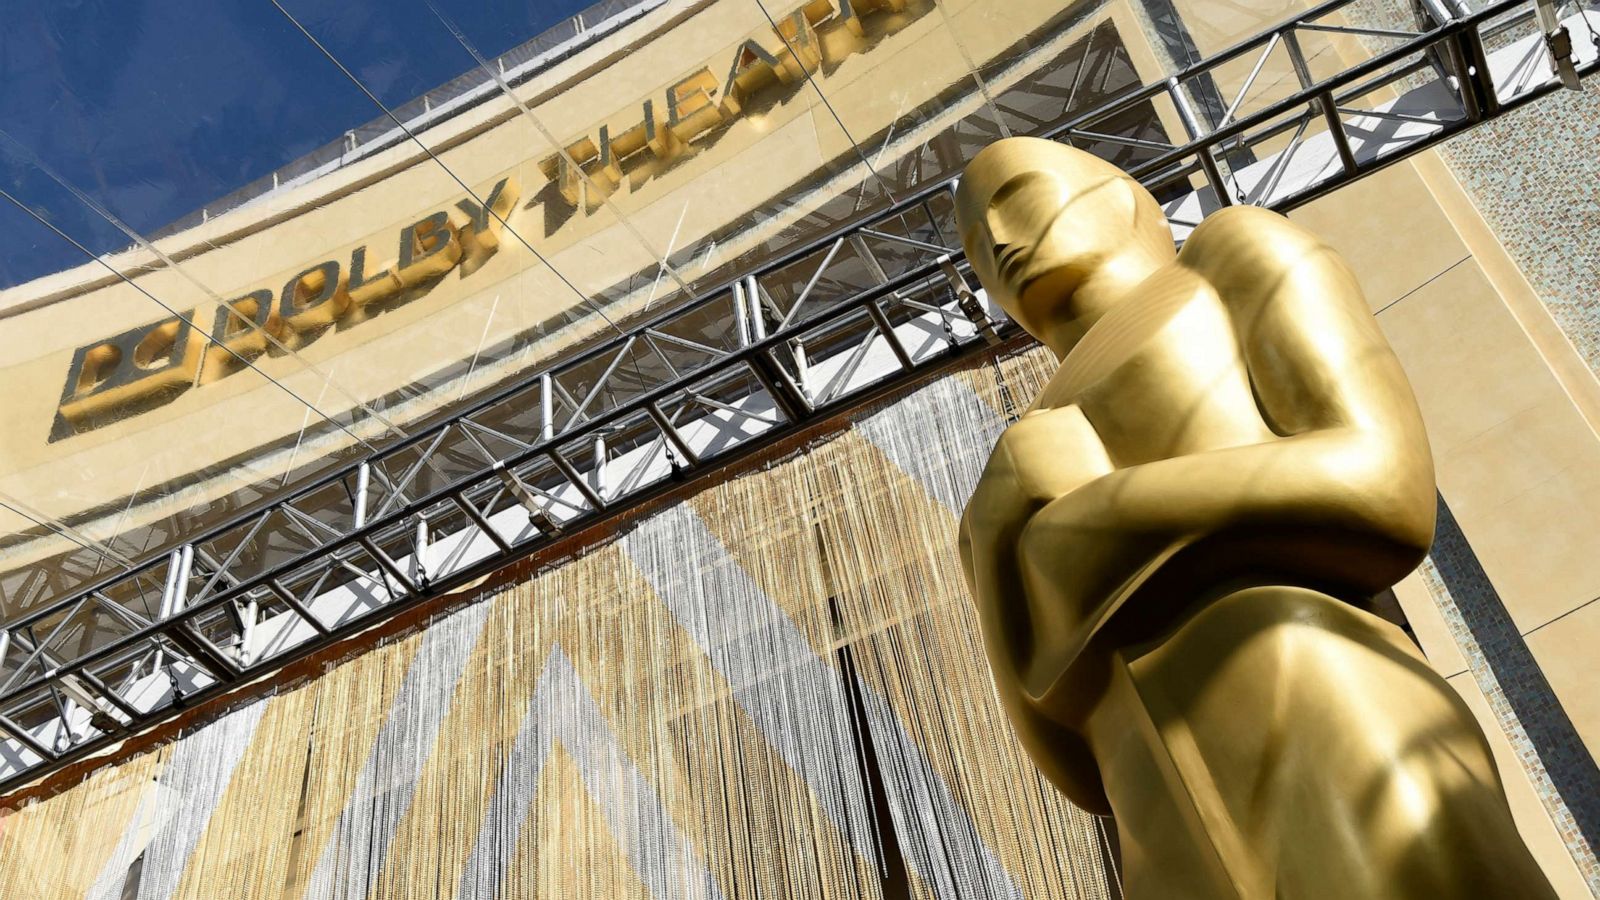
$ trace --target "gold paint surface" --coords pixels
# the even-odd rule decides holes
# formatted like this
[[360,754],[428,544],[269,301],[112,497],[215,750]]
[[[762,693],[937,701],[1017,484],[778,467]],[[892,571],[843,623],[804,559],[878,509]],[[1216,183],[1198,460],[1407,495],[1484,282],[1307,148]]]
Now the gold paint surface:
[[1516,833],[1486,742],[1463,703],[1395,628],[1360,607],[1416,567],[1432,540],[1435,493],[1431,456],[1414,398],[1347,265],[1314,235],[1269,211],[1235,206],[1209,216],[1178,251],[1156,200],[1128,175],[1085,153],[1047,141],[1015,137],[985,148],[966,169],[957,197],[958,223],[974,272],[993,298],[1054,352],[1061,365],[1024,413],[1001,437],[961,522],[960,547],[995,681],[1018,736],[1044,774],[1079,805],[1118,816],[1128,897],[1553,897]]

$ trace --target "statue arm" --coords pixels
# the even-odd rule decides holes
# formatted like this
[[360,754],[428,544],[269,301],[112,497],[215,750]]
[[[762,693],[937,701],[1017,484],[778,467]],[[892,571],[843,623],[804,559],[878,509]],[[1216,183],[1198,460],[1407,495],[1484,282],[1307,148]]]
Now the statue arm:
[[[1110,463],[1094,432],[1077,407],[1032,411],[1002,434],[960,522],[959,543],[963,572],[977,611],[984,644],[998,694],[1019,739],[1043,774],[1079,806],[1104,814],[1110,812],[1093,758],[1082,738],[1045,715],[1024,696],[1016,673],[1026,660],[1030,614],[1017,563],[1017,543],[1029,519],[1052,498],[1112,471]],[[1020,467],[1016,460],[1036,457],[1042,450],[1060,464],[1038,471]]]
[[1403,369],[1383,335],[1353,273],[1333,249],[1283,216],[1254,207],[1236,207],[1212,216],[1193,235],[1179,258],[1209,281],[1229,308],[1261,417],[1282,440],[1225,452],[1218,457],[1216,499],[1225,504],[1230,492],[1247,508],[1227,507],[1246,517],[1252,505],[1276,524],[1342,528],[1368,534],[1399,549],[1405,557],[1400,572],[1373,571],[1372,590],[1385,588],[1415,566],[1432,542],[1435,507],[1433,463],[1421,416]]
[[1209,562],[1338,581],[1356,590],[1375,591],[1394,583],[1419,561],[1431,541],[1435,501],[1431,457],[1410,388],[1347,267],[1316,238],[1273,212],[1242,208],[1216,214],[1195,230],[1179,259],[1213,284],[1229,308],[1261,415],[1278,439],[1152,462],[1114,471],[1042,506],[1018,536],[1024,590],[1060,607],[1073,626],[1035,634],[1030,682],[1037,693],[1070,661],[1090,634],[1172,548],[1205,542]]

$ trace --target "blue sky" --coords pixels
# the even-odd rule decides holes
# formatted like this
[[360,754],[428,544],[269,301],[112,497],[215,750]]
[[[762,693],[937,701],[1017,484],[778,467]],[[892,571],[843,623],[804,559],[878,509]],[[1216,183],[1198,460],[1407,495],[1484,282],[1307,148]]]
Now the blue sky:
[[[267,0],[0,0],[0,127],[17,146],[0,145],[0,185],[96,253],[126,247],[128,240],[26,160],[31,153],[139,232],[146,235],[383,114]],[[422,0],[279,0],[385,104],[394,107],[476,66],[474,61]],[[433,0],[485,57],[493,57],[541,33],[592,3],[588,0]],[[0,288],[86,261],[82,253],[0,198]]]

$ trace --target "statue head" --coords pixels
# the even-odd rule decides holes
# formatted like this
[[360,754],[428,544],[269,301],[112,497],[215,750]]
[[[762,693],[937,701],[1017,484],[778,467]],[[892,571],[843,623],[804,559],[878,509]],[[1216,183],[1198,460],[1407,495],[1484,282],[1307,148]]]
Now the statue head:
[[1172,234],[1158,203],[1144,187],[1121,170],[1084,151],[1043,139],[1019,137],[1000,140],[981,151],[967,166],[956,193],[957,225],[971,266],[986,290],[1017,323],[1061,354],[1130,287],[1174,255]]

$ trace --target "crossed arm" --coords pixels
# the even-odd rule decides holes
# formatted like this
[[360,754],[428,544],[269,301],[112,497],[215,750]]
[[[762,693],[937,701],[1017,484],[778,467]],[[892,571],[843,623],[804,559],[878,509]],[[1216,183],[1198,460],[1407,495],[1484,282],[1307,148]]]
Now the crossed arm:
[[[1024,418],[1001,440],[962,522],[961,549],[1000,689],[1020,730],[1030,716],[1041,741],[1052,728],[1037,706],[1114,608],[1182,547],[1194,547],[1220,565],[1329,580],[1369,593],[1390,585],[1419,561],[1431,540],[1435,502],[1431,460],[1412,392],[1346,266],[1316,238],[1274,213],[1242,208],[1217,213],[1197,229],[1178,260],[1212,283],[1230,311],[1260,412],[1277,439],[1116,469],[1082,462],[1087,424],[1074,406],[1030,416],[1054,419],[1049,428]],[[1029,471],[1062,465],[1061,484],[1032,484],[1016,461],[1020,455],[1033,459]]]

